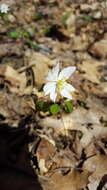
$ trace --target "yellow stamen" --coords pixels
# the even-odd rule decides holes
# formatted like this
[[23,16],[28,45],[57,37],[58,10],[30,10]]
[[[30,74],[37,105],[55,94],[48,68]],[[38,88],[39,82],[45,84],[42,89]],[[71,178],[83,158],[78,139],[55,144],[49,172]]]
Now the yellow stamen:
[[57,86],[59,91],[63,89],[64,88],[64,84],[66,80],[64,79],[60,80],[57,81]]

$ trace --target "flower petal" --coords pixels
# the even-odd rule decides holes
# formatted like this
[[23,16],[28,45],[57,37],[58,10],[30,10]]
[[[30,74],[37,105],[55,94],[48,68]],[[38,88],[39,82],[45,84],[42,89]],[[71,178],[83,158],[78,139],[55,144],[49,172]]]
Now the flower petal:
[[45,94],[46,95],[51,94],[49,93],[55,92],[56,88],[56,83],[54,82],[49,82],[45,84],[43,88],[43,90]]
[[0,7],[0,12],[3,13],[7,13],[9,10],[9,6],[8,5],[4,3],[5,4],[1,4]]
[[59,72],[59,63],[51,70],[53,71],[49,72],[46,78],[48,81],[57,81]]
[[51,71],[47,74],[46,79],[46,80],[51,82],[54,81],[54,76],[53,76]]
[[57,95],[58,94],[54,92],[56,91],[50,93],[50,99],[54,102],[55,102]]
[[59,61],[55,66],[54,68],[53,66],[52,72],[56,74],[58,77],[59,69]]
[[75,91],[75,88],[70,84],[66,82],[65,82],[63,86],[63,88],[70,92]]
[[76,69],[76,67],[74,66],[69,66],[71,67],[64,68],[59,74],[58,80],[67,79],[71,76]]
[[65,89],[64,89],[60,91],[60,94],[64,97],[69,98],[67,99],[72,99],[72,95],[69,93],[70,92]]

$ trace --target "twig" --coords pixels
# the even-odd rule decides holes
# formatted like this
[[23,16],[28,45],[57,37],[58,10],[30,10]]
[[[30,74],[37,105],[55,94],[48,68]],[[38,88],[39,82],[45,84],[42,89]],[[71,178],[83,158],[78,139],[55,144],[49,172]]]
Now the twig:
[[32,64],[27,66],[24,66],[16,71],[20,72],[18,73],[21,73],[34,66],[36,65],[33,63]]

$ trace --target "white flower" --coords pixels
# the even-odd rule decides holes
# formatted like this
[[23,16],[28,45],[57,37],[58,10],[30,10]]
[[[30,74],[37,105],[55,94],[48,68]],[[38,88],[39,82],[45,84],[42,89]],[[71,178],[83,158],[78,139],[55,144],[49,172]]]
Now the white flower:
[[65,68],[61,71],[60,72],[59,63],[51,70],[53,71],[49,72],[46,78],[48,82],[45,85],[43,89],[43,90],[45,94],[46,95],[50,94],[50,99],[55,102],[57,95],[57,94],[61,94],[60,95],[69,99],[73,99],[72,98],[71,92],[76,90],[75,89],[73,86],[66,82],[69,77],[73,74],[76,69],[76,67],[74,66],[70,66]]
[[0,12],[3,13],[7,13],[9,10],[9,6],[6,4],[1,4],[0,7]]

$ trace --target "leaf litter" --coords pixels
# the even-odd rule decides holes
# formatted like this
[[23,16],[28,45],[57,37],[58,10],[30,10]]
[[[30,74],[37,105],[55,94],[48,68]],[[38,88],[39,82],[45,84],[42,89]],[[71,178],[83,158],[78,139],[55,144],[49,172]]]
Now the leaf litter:
[[[10,1],[10,11],[5,15],[0,15],[0,76],[0,123],[7,123],[13,127],[17,127],[20,122],[25,118],[29,117],[29,125],[27,122],[26,127],[30,128],[29,136],[33,135],[33,139],[29,144],[29,151],[31,155],[31,164],[35,171],[44,190],[93,190],[102,190],[106,187],[107,177],[107,169],[106,165],[107,161],[107,65],[106,61],[107,55],[107,42],[106,44],[107,35],[106,31],[107,27],[107,2],[90,0],[86,1],[64,1],[59,2],[58,0],[46,1],[27,1]],[[60,113],[53,115],[48,112],[37,111],[36,100],[44,100],[49,102],[48,98],[44,96],[41,85],[45,82],[45,77],[55,64],[55,60],[60,60],[62,68],[69,66],[76,66],[76,73],[70,78],[70,82],[77,90],[74,96],[73,103],[74,107],[71,113]],[[13,32],[17,30],[26,32],[27,36],[21,32],[19,36]],[[12,35],[7,35],[11,32]]]

